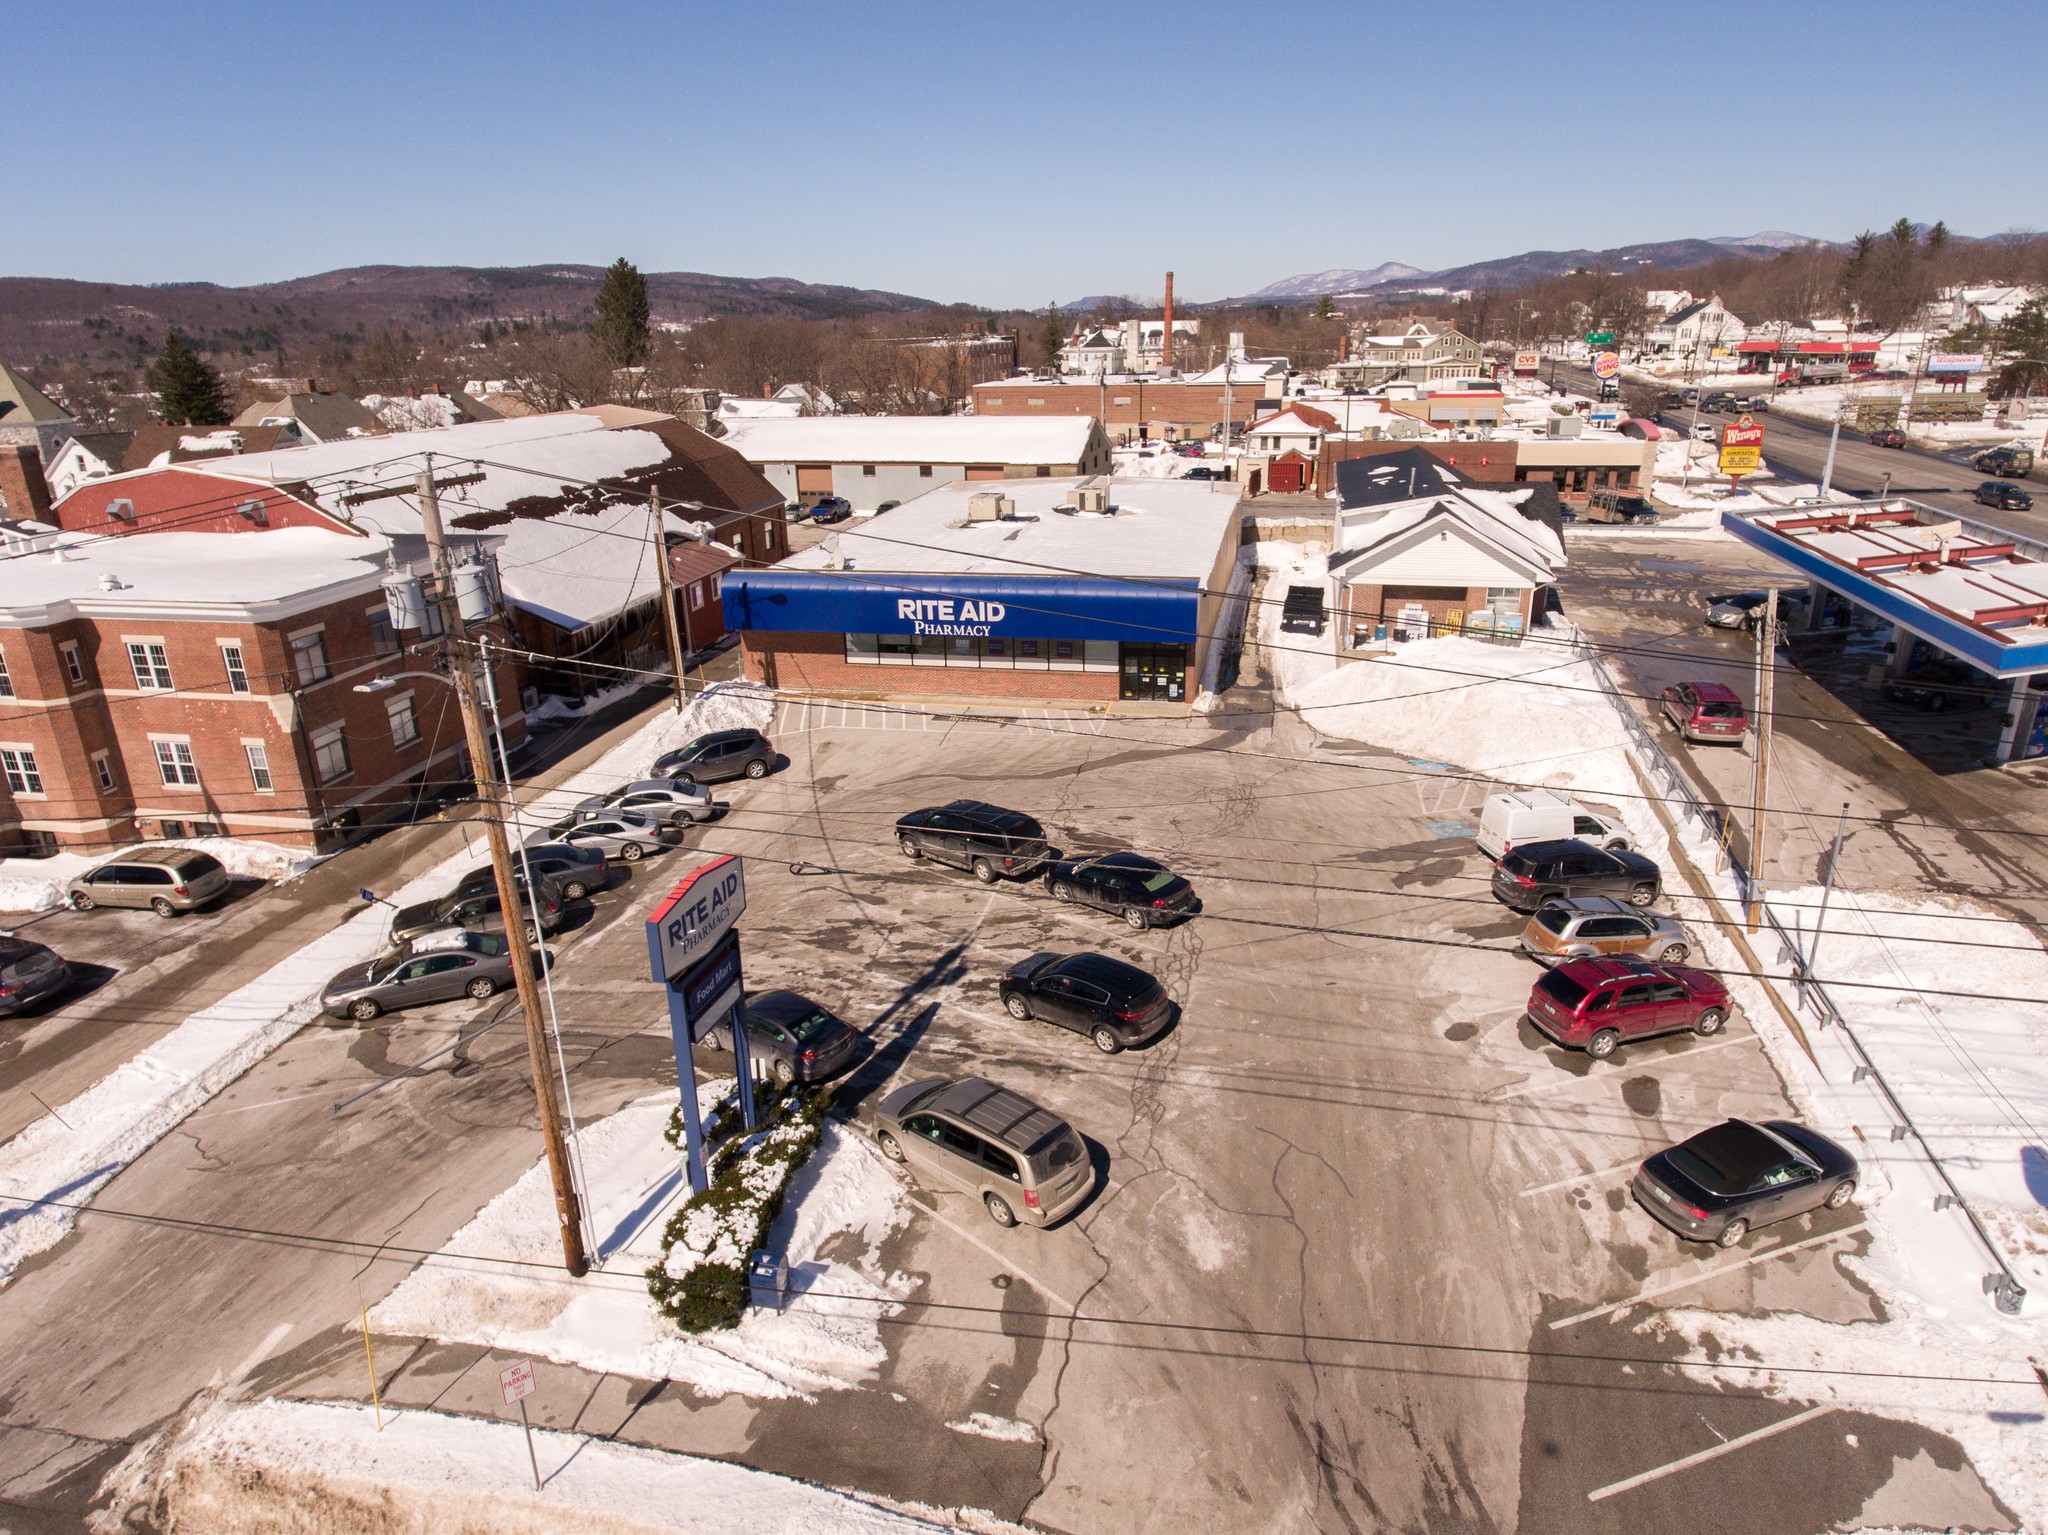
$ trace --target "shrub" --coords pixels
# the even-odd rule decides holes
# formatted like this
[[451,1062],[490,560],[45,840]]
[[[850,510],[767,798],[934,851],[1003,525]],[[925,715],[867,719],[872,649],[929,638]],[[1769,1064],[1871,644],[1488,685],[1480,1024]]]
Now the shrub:
[[[712,1109],[706,1124],[708,1189],[694,1194],[668,1221],[662,1235],[663,1258],[646,1271],[650,1292],[660,1309],[684,1331],[695,1334],[736,1325],[749,1301],[747,1266],[780,1210],[789,1180],[817,1148],[830,1095],[825,1091],[764,1088],[760,1124],[752,1134],[737,1133],[737,1097],[731,1094]],[[679,1108],[671,1118],[671,1144],[681,1138]]]

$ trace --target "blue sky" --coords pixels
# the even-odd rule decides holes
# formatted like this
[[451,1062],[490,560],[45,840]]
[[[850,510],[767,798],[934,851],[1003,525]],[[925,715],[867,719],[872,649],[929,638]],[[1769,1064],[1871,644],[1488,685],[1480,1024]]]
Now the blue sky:
[[[1166,267],[1190,299],[1242,293],[1293,273],[1398,260],[1430,269],[1520,251],[1783,229],[1837,239],[1906,214],[1978,235],[2048,223],[2048,113],[2019,106],[1986,125],[1973,108],[2003,94],[1993,38],[2032,47],[2038,4],[1569,5],[1564,3],[1146,4],[580,4],[430,0],[333,6],[71,3],[0,16],[0,124],[13,194],[0,229],[0,273],[130,281],[262,282],[367,262],[518,265],[631,257],[642,267],[838,282],[987,304],[1034,305],[1100,291],[1157,294]],[[1853,111],[1814,103],[1846,92]]]

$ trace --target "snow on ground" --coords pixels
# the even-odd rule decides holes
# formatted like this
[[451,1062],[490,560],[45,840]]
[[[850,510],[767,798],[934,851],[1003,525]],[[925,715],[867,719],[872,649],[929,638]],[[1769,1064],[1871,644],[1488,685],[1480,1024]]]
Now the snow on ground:
[[[60,852],[50,857],[0,859],[0,911],[36,911],[52,909],[65,903],[67,881],[116,855],[108,853],[82,854]],[[323,855],[260,840],[221,837],[181,839],[120,849],[129,854],[144,846],[186,846],[216,857],[231,875],[275,881],[294,879],[321,861]]]
[[[1018,1528],[979,1511],[945,1511],[860,1497],[727,1462],[648,1449],[569,1432],[535,1428],[529,1444],[518,1422],[386,1409],[380,1429],[372,1408],[350,1404],[273,1401],[213,1404],[187,1425],[165,1452],[161,1487],[169,1525],[226,1535],[245,1531],[367,1529],[494,1531],[508,1535],[720,1535],[737,1528],[805,1535],[906,1535],[964,1528],[990,1535],[1022,1535]],[[533,1488],[536,1463],[544,1490]]]
[[[662,1138],[675,1095],[661,1092],[580,1130],[576,1140],[601,1266],[581,1281],[553,1269],[559,1257],[548,1168],[541,1161],[487,1205],[371,1312],[372,1324],[384,1332],[501,1348],[634,1378],[681,1380],[706,1397],[732,1393],[778,1398],[856,1385],[885,1360],[877,1325],[903,1291],[900,1279],[873,1271],[871,1256],[909,1213],[900,1182],[865,1140],[828,1121],[818,1152],[794,1178],[768,1240],[788,1275],[788,1301],[780,1313],[751,1309],[737,1329],[701,1337],[685,1336],[656,1308],[643,1275],[661,1257],[660,1236],[669,1214],[689,1196],[680,1154]],[[730,1080],[700,1084],[700,1103],[706,1110],[732,1086]],[[843,1256],[848,1235],[860,1238],[868,1261]],[[829,1241],[840,1258],[819,1258]]]
[[577,701],[550,694],[543,697],[537,706],[526,713],[526,724],[533,731],[587,718],[620,700],[640,692],[653,680],[670,676],[670,668],[665,665],[656,671],[597,692]]
[[[337,971],[374,957],[387,946],[391,910],[380,904],[364,909],[208,1008],[195,1012],[162,1038],[0,1147],[0,1285],[26,1257],[58,1243],[75,1222],[74,1205],[86,1203],[113,1175],[317,1015],[319,990]],[[544,820],[613,784],[640,776],[655,753],[706,731],[767,722],[773,706],[769,694],[721,684],[703,692],[682,713],[663,711],[564,788],[542,795],[536,803]],[[437,897],[467,868],[482,861],[476,849],[451,856],[388,897],[397,906]],[[232,839],[204,839],[206,849],[246,847]]]
[[[1929,380],[1907,379],[1855,381],[1844,385],[1812,386],[1778,392],[1772,407],[1774,413],[1829,427],[1849,409],[1843,428],[1844,437],[1853,435],[1853,403],[1864,398],[1896,399],[1917,394],[1940,396]],[[2011,444],[2030,447],[2040,455],[2048,435],[2048,416],[2025,418],[2000,425],[1994,414],[1993,418],[1951,422],[1912,420],[1910,414],[1905,427],[1910,443],[1937,451]]]
[[1007,1442],[1028,1443],[1039,1443],[1041,1439],[1040,1431],[1032,1424],[977,1411],[964,1420],[948,1422],[948,1428],[964,1434]]

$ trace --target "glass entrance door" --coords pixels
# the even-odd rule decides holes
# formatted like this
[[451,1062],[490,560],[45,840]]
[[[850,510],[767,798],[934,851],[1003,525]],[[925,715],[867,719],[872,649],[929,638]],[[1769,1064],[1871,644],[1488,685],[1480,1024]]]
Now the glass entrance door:
[[1188,646],[1122,643],[1120,647],[1120,698],[1126,700],[1182,701],[1185,696],[1185,676]]

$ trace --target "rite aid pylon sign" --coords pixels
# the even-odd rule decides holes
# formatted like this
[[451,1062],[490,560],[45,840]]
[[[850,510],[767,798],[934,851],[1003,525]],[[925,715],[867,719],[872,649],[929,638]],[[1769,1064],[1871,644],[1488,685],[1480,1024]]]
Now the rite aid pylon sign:
[[726,854],[687,874],[648,918],[649,944],[657,982],[669,982],[702,958],[730,931],[747,904],[741,858]]
[[1764,428],[1754,422],[1751,416],[1744,414],[1735,423],[1722,427],[1718,466],[1720,473],[1735,476],[1759,472],[1761,461],[1761,446],[1764,436]]

